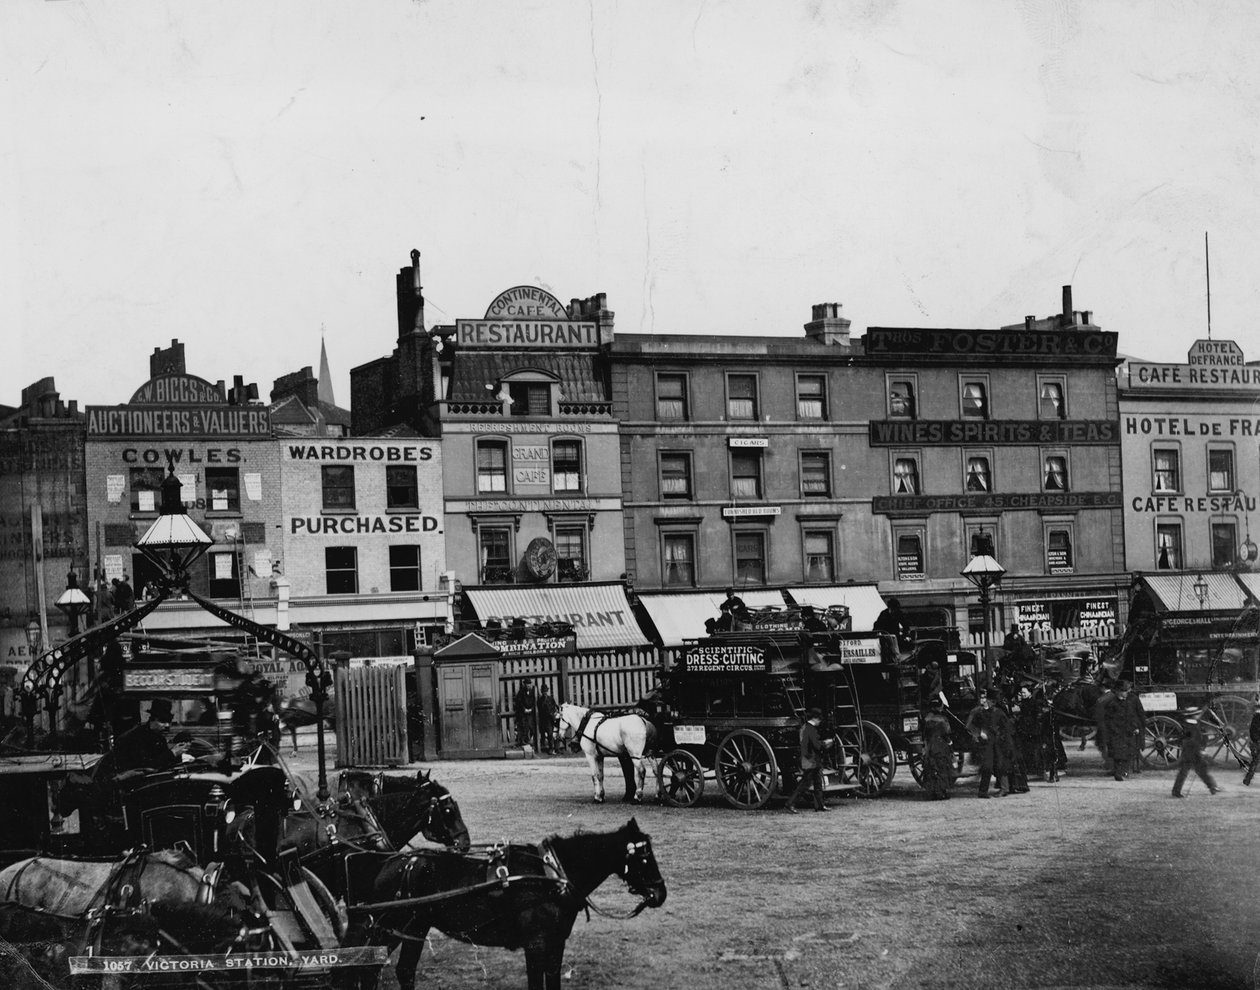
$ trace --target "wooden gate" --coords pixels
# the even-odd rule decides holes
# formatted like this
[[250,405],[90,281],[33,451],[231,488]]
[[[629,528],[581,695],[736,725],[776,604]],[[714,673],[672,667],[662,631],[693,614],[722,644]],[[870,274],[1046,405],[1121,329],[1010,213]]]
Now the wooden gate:
[[351,668],[338,664],[335,669],[334,698],[337,751],[335,765],[340,768],[353,767],[397,766],[409,763],[407,732],[405,676],[408,668],[402,665],[367,666]]

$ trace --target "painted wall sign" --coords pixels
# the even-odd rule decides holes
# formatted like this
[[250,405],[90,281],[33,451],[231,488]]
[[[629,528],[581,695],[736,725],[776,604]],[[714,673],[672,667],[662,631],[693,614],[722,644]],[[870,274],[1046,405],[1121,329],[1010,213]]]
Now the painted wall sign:
[[566,511],[583,512],[596,511],[599,507],[595,501],[586,499],[501,499],[499,500],[480,500],[469,502],[469,511],[483,513],[542,511],[562,512]]
[[196,406],[90,406],[86,407],[88,437],[218,436],[271,436],[270,412],[262,407]]
[[458,345],[462,347],[536,348],[596,348],[599,344],[598,325],[592,322],[553,322],[533,320],[506,322],[460,319],[456,324]]
[[127,447],[121,451],[121,460],[128,464],[165,465],[169,462],[176,464],[237,464],[244,460],[241,450],[235,447],[223,448],[207,448],[200,450],[189,448],[149,448]]
[[869,356],[919,354],[950,356],[993,355],[1028,357],[1115,357],[1118,335],[1114,332],[1082,330],[1062,331],[896,328],[871,327],[864,336],[865,351]]
[[348,461],[395,463],[417,463],[432,460],[434,448],[401,445],[379,444],[330,445],[326,444],[289,444],[286,448],[286,456],[291,460],[343,462]]
[[1124,429],[1127,435],[1182,437],[1223,437],[1227,436],[1260,437],[1260,419],[1235,417],[1206,420],[1185,416],[1125,416]]
[[769,444],[768,438],[760,437],[730,437],[728,441],[730,448],[767,448]]
[[290,534],[295,535],[338,534],[385,534],[439,532],[439,522],[437,518],[429,515],[397,514],[385,516],[336,515],[305,517],[297,516],[290,519]]
[[182,405],[223,404],[226,398],[220,387],[198,377],[184,374],[160,375],[149,380],[134,393],[129,404]]
[[745,646],[732,645],[728,646],[698,646],[687,651],[683,659],[684,668],[689,672],[746,672],[763,671],[767,669],[767,661],[764,651],[757,647],[749,645]]
[[521,618],[528,622],[536,623],[560,621],[565,622],[577,628],[624,627],[638,628],[635,622],[621,609],[614,610],[547,614],[487,615],[482,617],[484,623],[497,618],[503,626],[510,626],[514,619]]
[[1071,598],[1015,602],[1016,620],[1025,634],[1034,628],[1043,631],[1053,629],[1090,628],[1105,624],[1114,624],[1117,620],[1117,598],[1100,598],[1077,597]]
[[505,655],[576,653],[576,635],[567,637],[541,637],[518,640],[499,640],[491,641],[491,645],[497,653]]
[[905,512],[921,513],[962,511],[972,509],[1010,510],[1019,509],[1071,509],[1090,508],[1109,509],[1122,507],[1122,496],[1120,492],[1070,492],[1066,493],[1016,493],[922,496],[897,495],[891,496],[875,496],[872,501],[872,511],[878,514]]
[[1260,367],[1248,367],[1243,352],[1233,340],[1195,340],[1189,351],[1186,364],[1170,364],[1129,362],[1129,388],[1150,390],[1201,387],[1221,389],[1260,389]]
[[1055,444],[1114,444],[1120,441],[1120,430],[1118,421],[1060,421],[1056,420],[1034,421],[870,421],[869,426],[869,444],[874,447],[911,445],[920,446],[970,444],[1005,445]]
[[1239,496],[1231,494],[1219,496],[1172,496],[1168,495],[1136,496],[1131,500],[1130,507],[1134,512],[1171,513],[1220,513],[1255,512],[1257,504],[1256,498],[1251,496]]
[[568,321],[570,316],[566,308],[557,297],[543,289],[535,286],[519,285],[501,292],[488,306],[485,315],[485,320],[496,320],[522,318],[527,319],[546,319]]
[[749,505],[745,506],[733,506],[723,507],[722,512],[723,517],[730,518],[736,518],[767,515],[776,516],[781,514],[782,510],[779,506]]

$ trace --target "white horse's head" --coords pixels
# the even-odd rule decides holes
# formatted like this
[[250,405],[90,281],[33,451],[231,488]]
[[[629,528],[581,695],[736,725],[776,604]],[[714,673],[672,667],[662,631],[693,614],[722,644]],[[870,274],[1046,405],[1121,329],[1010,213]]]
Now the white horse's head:
[[568,747],[577,731],[583,716],[588,710],[567,701],[557,706],[554,731],[556,737],[561,740]]

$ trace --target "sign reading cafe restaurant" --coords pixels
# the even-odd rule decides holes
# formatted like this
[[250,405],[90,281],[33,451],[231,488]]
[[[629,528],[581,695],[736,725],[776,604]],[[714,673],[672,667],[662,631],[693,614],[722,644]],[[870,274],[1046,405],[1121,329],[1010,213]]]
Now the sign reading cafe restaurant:
[[1233,389],[1260,390],[1260,367],[1248,366],[1242,351],[1233,340],[1200,339],[1194,342],[1184,364],[1129,363],[1129,387],[1133,389],[1207,388],[1220,390]]

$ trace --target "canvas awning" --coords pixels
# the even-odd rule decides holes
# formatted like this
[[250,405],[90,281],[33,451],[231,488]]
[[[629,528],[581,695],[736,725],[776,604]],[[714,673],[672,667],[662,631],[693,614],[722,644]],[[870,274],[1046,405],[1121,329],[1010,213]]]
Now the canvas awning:
[[[1143,575],[1142,581],[1148,590],[1158,611],[1178,612],[1240,610],[1247,605],[1247,596],[1233,575],[1208,572],[1200,574],[1190,572],[1172,575]],[[1201,604],[1194,587],[1200,580],[1205,584],[1207,591]]]
[[1260,574],[1256,574],[1247,572],[1240,572],[1235,575],[1236,579],[1240,582],[1246,591],[1255,599],[1260,600]]
[[816,608],[824,608],[841,605],[849,609],[852,631],[872,631],[876,619],[887,605],[874,584],[853,584],[835,586],[812,586],[787,589],[787,593],[799,605],[810,605]]
[[529,622],[560,621],[574,625],[579,650],[650,645],[640,629],[621,583],[554,585],[535,587],[465,588],[464,593],[483,627],[490,619],[497,619],[506,627],[514,618],[521,618]]
[[[675,647],[683,645],[684,640],[694,640],[706,636],[705,620],[719,617],[721,604],[727,596],[722,591],[701,591],[684,593],[639,593],[638,600],[648,614],[659,636],[663,647]],[[735,592],[749,609],[785,606],[785,600],[780,590],[746,590]]]

